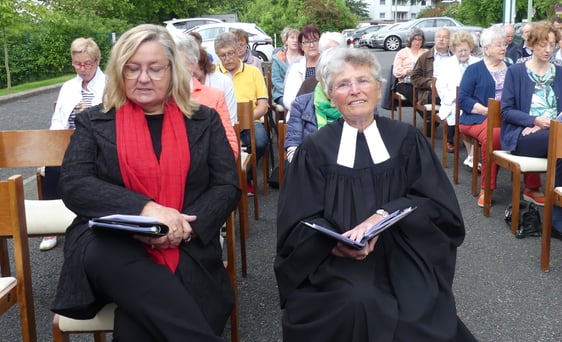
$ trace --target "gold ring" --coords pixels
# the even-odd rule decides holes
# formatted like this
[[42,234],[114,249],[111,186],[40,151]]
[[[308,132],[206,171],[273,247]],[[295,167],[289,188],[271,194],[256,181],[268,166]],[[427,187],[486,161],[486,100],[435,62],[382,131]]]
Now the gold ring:
[[156,247],[153,245],[151,245],[151,248],[154,249]]

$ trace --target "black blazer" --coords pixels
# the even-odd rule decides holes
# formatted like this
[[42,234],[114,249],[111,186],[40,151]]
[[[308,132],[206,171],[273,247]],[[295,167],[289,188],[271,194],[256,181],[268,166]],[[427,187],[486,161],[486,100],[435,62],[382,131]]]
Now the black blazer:
[[[115,110],[103,113],[100,105],[88,109],[76,117],[76,127],[62,164],[59,191],[66,206],[78,215],[67,231],[65,237],[64,260],[55,300],[52,307],[53,311],[74,318],[92,318],[105,303],[96,297],[90,286],[82,265],[82,252],[93,236],[87,225],[87,219],[117,213],[138,215],[150,198],[144,195],[125,188],[119,168],[116,145]],[[188,172],[183,212],[198,216],[197,220],[191,224],[198,236],[188,244],[183,243],[179,246],[188,254],[190,260],[179,262],[188,265],[188,271],[193,282],[188,286],[195,298],[203,298],[211,311],[215,302],[219,306],[233,294],[222,261],[222,252],[219,240],[220,228],[239,201],[240,193],[235,160],[217,111],[201,105],[193,114],[191,119],[185,118],[190,151],[191,164]],[[222,293],[209,293],[218,287]]]

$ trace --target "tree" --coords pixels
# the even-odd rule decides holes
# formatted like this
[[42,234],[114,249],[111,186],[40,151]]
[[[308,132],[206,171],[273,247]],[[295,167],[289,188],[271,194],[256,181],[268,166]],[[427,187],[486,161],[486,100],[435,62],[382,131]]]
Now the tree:
[[368,9],[368,5],[364,2],[360,0],[345,0],[346,5],[352,13],[356,15],[358,18],[363,19],[368,19],[370,18]]

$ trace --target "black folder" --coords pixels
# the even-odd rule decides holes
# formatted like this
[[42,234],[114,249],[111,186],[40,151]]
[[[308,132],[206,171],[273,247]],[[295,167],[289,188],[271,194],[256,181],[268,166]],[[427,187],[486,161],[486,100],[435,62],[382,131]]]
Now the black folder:
[[99,231],[106,231],[126,233],[133,235],[137,234],[142,235],[156,237],[164,236],[168,233],[169,229],[167,225],[161,223],[154,218],[146,216],[132,215],[122,215],[119,214],[115,215],[111,215],[98,218],[89,219],[89,227],[94,230]]
[[362,249],[367,243],[367,242],[387,229],[414,211],[418,207],[408,207],[408,208],[397,210],[385,217],[374,225],[367,231],[362,239],[358,242],[342,235],[330,229],[314,223],[310,223],[305,221],[300,221],[306,226],[316,230],[333,238],[351,247],[358,249]]

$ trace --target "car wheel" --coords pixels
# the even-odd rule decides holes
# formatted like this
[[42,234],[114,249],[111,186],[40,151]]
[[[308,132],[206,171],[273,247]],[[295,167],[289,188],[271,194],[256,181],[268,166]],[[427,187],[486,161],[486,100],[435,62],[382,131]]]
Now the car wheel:
[[401,39],[395,36],[390,36],[385,40],[384,45],[385,50],[390,51],[398,51],[401,46]]
[[262,61],[263,62],[268,62],[267,56],[263,53],[259,51],[252,51],[252,54]]

